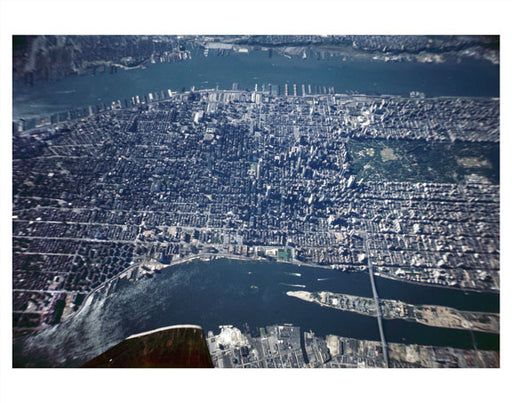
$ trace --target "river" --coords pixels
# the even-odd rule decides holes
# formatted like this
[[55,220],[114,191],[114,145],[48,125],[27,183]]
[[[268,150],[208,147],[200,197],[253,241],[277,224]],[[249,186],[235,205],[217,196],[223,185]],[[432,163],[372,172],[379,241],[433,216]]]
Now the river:
[[[271,262],[257,262],[220,259],[209,262],[195,261],[166,268],[153,277],[134,282],[122,280],[107,294],[98,292],[74,318],[24,340],[16,340],[14,344],[14,366],[71,367],[80,365],[130,335],[173,324],[199,324],[207,333],[210,329],[216,333],[219,325],[231,324],[241,328],[246,322],[253,331],[265,325],[288,323],[300,326],[303,331],[312,329],[319,336],[330,334],[363,339],[380,340],[376,318],[335,310],[289,297],[285,293],[290,290],[327,291],[372,297],[368,273],[349,273],[311,267]],[[500,295],[464,292],[379,279],[377,285],[382,298],[399,298],[407,302],[441,304],[458,308],[498,312]],[[384,322],[388,342],[401,342],[434,345],[446,345],[462,348],[473,348],[469,331],[435,328],[408,322],[396,320]],[[499,335],[474,333],[480,349],[499,349]]]
[[411,91],[420,91],[429,96],[499,97],[499,67],[489,62],[463,58],[459,62],[431,63],[389,62],[370,60],[352,60],[342,61],[339,57],[322,60],[297,58],[289,59],[275,53],[271,59],[265,51],[254,51],[247,54],[234,53],[227,56],[218,56],[212,53],[207,57],[196,51],[191,59],[172,63],[156,63],[140,69],[120,70],[115,74],[103,73],[69,77],[58,81],[37,82],[32,88],[17,80],[13,82],[13,119],[41,116],[102,103],[109,104],[113,101],[128,99],[136,95],[142,96],[149,93],[169,89],[173,91],[189,90],[193,85],[197,90],[210,88],[231,89],[234,82],[238,83],[240,89],[254,89],[256,83],[261,91],[262,84],[280,85],[283,94],[285,84],[289,84],[289,93],[293,92],[290,84],[297,84],[297,92],[301,94],[301,84],[321,87],[333,87],[337,93],[357,92],[367,94],[387,94],[408,96]]

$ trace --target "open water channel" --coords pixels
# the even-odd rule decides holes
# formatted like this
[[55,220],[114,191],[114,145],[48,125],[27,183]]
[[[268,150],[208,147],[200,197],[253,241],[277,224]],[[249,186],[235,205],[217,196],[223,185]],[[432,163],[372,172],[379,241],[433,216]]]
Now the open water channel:
[[[247,323],[252,331],[267,325],[289,323],[300,326],[302,330],[312,330],[319,336],[334,334],[341,336],[373,340],[380,340],[376,318],[322,307],[285,295],[290,290],[327,291],[372,297],[368,273],[349,273],[283,263],[259,262],[220,259],[210,262],[196,261],[163,269],[160,273],[137,282],[122,280],[107,294],[103,292],[96,294],[77,315],[53,328],[15,343],[14,366],[78,366],[130,335],[174,324],[199,324],[207,333],[210,329],[217,334],[219,325],[231,324],[242,329]],[[499,294],[468,293],[433,287],[428,287],[378,278],[377,286],[382,298],[396,298],[408,302],[446,305],[461,309],[494,312],[499,312]],[[398,320],[384,321],[387,341],[433,345],[445,345],[462,348],[473,348],[471,334],[467,331],[436,328]],[[499,349],[499,335],[474,332],[479,349]]]
[[30,88],[21,81],[13,82],[13,119],[17,119],[50,114],[103,103],[107,105],[114,101],[128,99],[136,95],[142,96],[149,93],[169,89],[173,91],[189,90],[193,86],[197,89],[208,89],[212,88],[231,89],[234,82],[238,83],[240,89],[254,89],[256,83],[261,91],[262,84],[280,85],[283,94],[285,84],[291,85],[295,83],[300,94],[301,84],[321,87],[334,87],[337,94],[355,91],[365,94],[387,94],[408,96],[411,91],[422,91],[428,96],[454,96],[499,97],[499,66],[483,61],[463,59],[459,62],[449,62],[437,64],[400,62],[387,62],[371,60],[352,60],[344,61],[340,58],[332,58],[324,60],[295,58],[289,59],[275,53],[270,59],[267,52],[255,51],[247,54],[234,53],[228,56],[217,56],[213,54],[205,58],[200,52],[194,52],[192,59],[171,63],[157,63],[141,69],[121,70],[114,74],[105,73],[94,75],[73,76],[59,81],[40,82]]

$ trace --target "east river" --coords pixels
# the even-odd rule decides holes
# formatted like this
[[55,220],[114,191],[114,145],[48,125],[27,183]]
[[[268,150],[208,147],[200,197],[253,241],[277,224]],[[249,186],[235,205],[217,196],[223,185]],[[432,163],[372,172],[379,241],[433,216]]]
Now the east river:
[[[257,262],[221,259],[210,262],[196,261],[166,268],[152,277],[134,282],[121,279],[110,293],[98,292],[75,317],[25,340],[16,340],[14,348],[14,366],[78,366],[130,335],[174,324],[198,324],[207,332],[211,330],[217,333],[219,325],[231,324],[242,329],[247,323],[252,331],[267,325],[289,323],[300,326],[303,331],[312,330],[319,336],[330,334],[363,339],[380,340],[376,318],[327,308],[286,296],[289,290],[326,291],[372,297],[368,273],[349,273],[283,263]],[[439,304],[465,310],[499,312],[499,294],[470,293],[377,278],[377,286],[381,297],[399,299],[409,303]],[[432,345],[445,345],[469,349],[473,348],[470,331],[436,328],[399,320],[383,321],[387,341]],[[479,349],[499,349],[499,335],[473,332]]]

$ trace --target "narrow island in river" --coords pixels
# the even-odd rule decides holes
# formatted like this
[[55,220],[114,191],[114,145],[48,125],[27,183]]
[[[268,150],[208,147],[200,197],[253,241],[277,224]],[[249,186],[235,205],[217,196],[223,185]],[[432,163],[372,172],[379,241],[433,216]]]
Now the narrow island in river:
[[[383,320],[400,319],[415,322],[429,326],[455,329],[472,330],[491,333],[499,333],[499,314],[495,313],[464,311],[449,307],[433,305],[413,305],[398,300],[380,299],[381,309]],[[287,291],[287,295],[309,302],[317,303],[322,306],[356,313],[369,316],[378,316],[375,301],[371,298],[329,292]]]

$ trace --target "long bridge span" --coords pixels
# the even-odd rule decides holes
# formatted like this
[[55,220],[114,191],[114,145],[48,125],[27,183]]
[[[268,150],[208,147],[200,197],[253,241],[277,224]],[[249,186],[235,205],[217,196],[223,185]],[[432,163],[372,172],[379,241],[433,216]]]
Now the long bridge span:
[[376,305],[377,315],[379,330],[382,346],[385,365],[387,367],[389,367],[388,356],[387,345],[384,334],[382,322],[382,315],[379,298],[375,284],[372,264],[371,259],[369,252],[367,232],[362,233],[364,239],[365,251],[367,256],[368,266],[373,296]]

